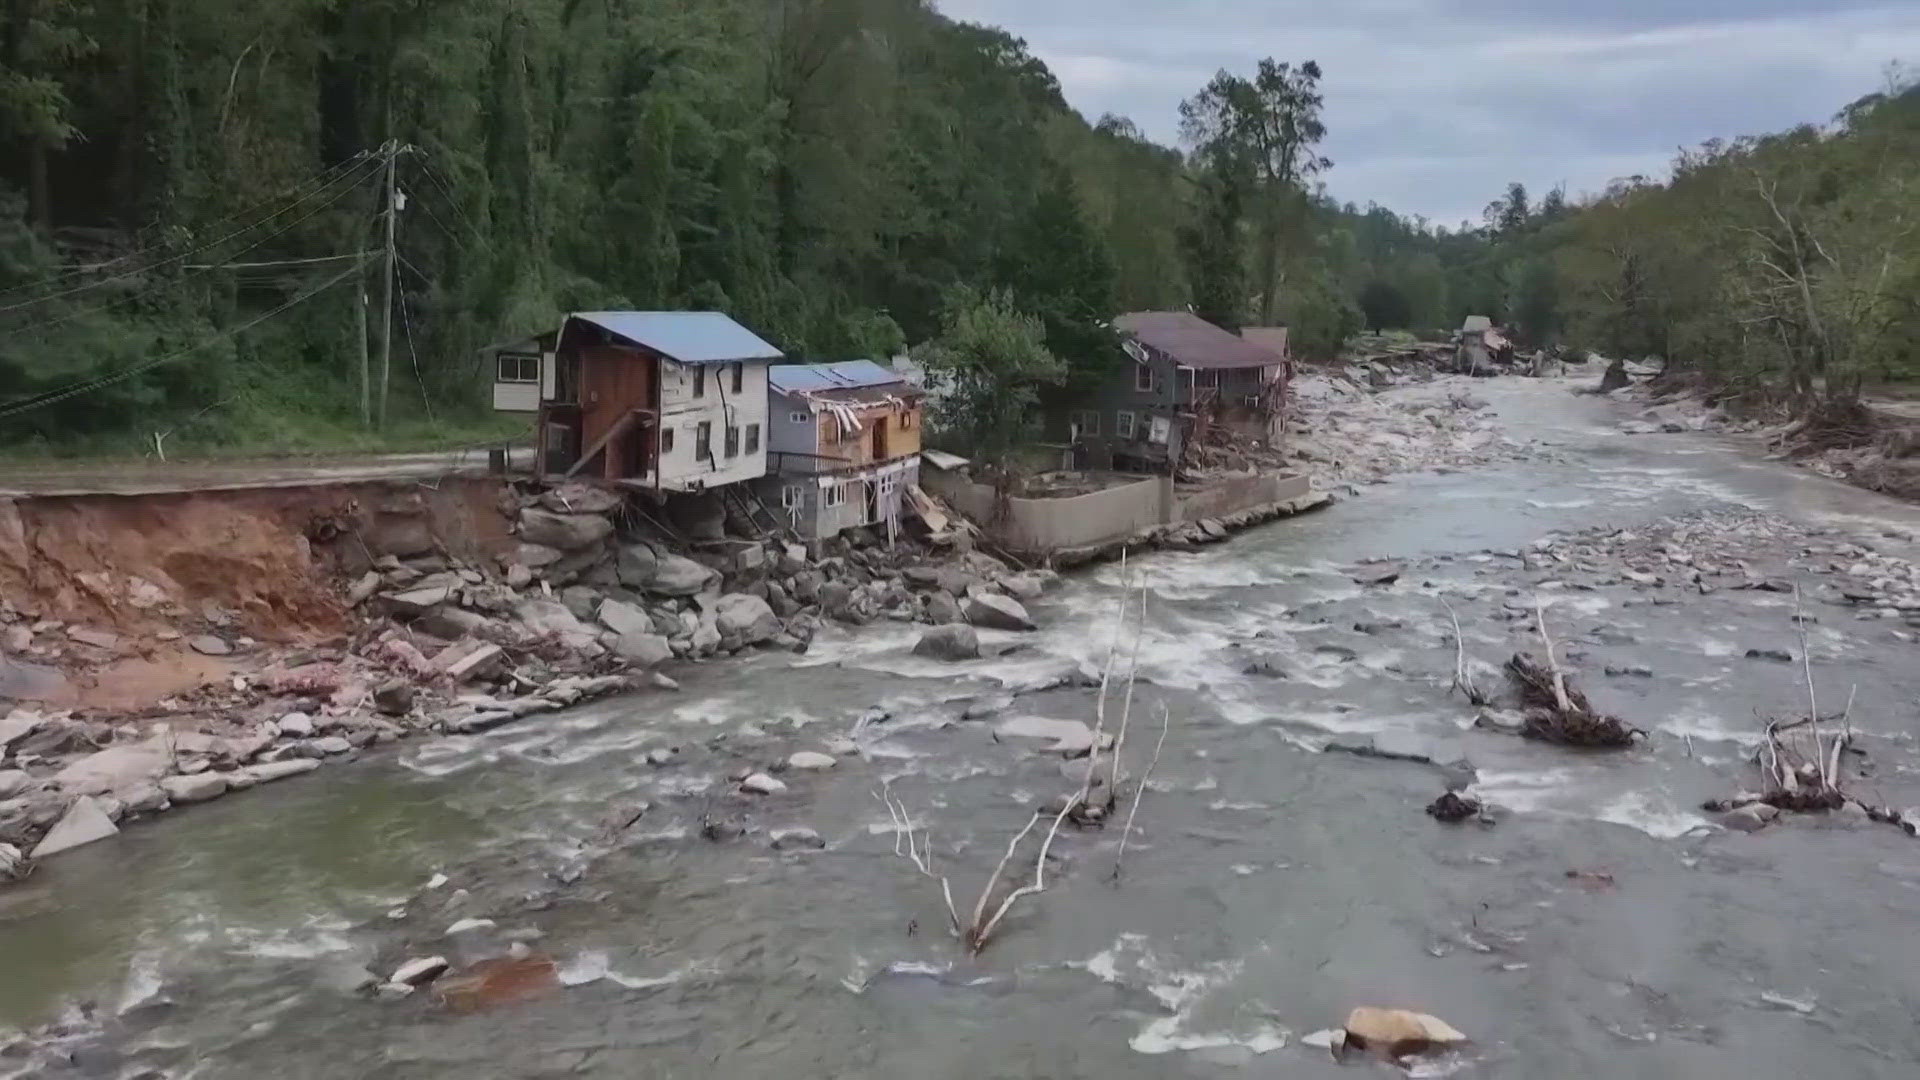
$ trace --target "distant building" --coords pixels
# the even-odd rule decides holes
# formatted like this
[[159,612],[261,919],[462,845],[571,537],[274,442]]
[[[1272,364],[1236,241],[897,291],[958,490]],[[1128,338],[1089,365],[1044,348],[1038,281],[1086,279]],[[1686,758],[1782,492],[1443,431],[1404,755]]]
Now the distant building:
[[1461,364],[1474,369],[1490,367],[1496,362],[1503,363],[1510,361],[1512,349],[1511,344],[1486,315],[1472,315],[1467,317],[1458,335],[1457,359]]
[[756,485],[764,503],[804,539],[825,539],[847,528],[865,525],[896,527],[902,514],[906,489],[918,482],[925,393],[899,370],[868,361],[774,366],[768,375],[768,476]]
[[782,353],[724,314],[709,312],[591,312],[569,315],[558,333],[551,357],[541,370],[537,468],[540,475],[583,475],[665,493],[697,491],[761,477],[766,472],[767,370]]
[[1122,334],[1129,362],[1081,399],[1047,417],[1049,438],[1073,444],[1076,464],[1083,468],[1119,468],[1168,473],[1180,461],[1186,439],[1213,423],[1231,423],[1270,433],[1283,408],[1288,366],[1284,328],[1264,328],[1265,341],[1279,341],[1279,350],[1227,331],[1186,312],[1144,312],[1120,316],[1113,324]]

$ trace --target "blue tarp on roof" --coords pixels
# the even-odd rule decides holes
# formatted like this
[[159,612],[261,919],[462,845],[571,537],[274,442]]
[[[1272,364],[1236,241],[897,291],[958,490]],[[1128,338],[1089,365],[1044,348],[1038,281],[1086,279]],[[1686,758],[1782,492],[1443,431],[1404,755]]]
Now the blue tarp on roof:
[[682,363],[707,364],[747,360],[777,360],[784,357],[779,350],[724,314],[716,312],[583,312],[572,316]]
[[858,389],[902,383],[907,380],[899,373],[867,359],[843,362],[802,365],[776,365],[769,370],[769,384],[775,391],[790,394],[800,394],[824,391]]

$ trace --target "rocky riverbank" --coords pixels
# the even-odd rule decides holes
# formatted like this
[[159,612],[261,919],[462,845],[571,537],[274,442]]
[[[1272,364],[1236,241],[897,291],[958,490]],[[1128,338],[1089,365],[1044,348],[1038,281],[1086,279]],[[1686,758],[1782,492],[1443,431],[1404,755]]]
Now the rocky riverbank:
[[[804,650],[822,621],[1030,624],[1020,600],[1037,597],[1054,575],[1020,570],[969,546],[964,536],[882,543],[862,529],[811,547],[772,540],[731,539],[716,503],[680,522],[706,541],[671,541],[607,489],[569,485],[507,494],[516,542],[493,562],[458,559],[440,551],[378,556],[364,572],[334,584],[349,617],[347,632],[331,645],[288,649],[208,627],[204,610],[184,610],[178,628],[145,631],[222,663],[222,677],[138,711],[13,707],[0,722],[0,878],[26,874],[32,861],[113,835],[125,821],[211,800],[423,733],[472,733],[616,692],[677,689],[662,666],[709,661],[751,649]],[[21,670],[53,680],[127,645],[113,632],[51,619],[9,601],[0,616]]]

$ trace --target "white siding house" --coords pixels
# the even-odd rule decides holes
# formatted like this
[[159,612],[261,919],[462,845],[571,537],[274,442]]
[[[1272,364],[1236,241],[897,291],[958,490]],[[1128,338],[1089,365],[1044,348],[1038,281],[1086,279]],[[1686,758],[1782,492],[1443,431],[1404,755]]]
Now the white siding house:
[[758,478],[766,474],[769,360],[752,360],[713,364],[685,364],[663,360],[660,365],[660,446],[658,486],[667,491],[691,491]]

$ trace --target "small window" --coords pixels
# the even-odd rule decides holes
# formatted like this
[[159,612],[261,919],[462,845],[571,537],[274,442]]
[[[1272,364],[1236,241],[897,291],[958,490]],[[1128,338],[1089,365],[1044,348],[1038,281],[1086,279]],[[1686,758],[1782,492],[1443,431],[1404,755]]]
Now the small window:
[[899,424],[900,428],[904,430],[913,428],[915,423],[916,415],[913,410],[909,409],[901,413]]
[[1153,372],[1149,365],[1137,362],[1135,372],[1135,391],[1144,393],[1151,392],[1154,388]]
[[1117,411],[1115,423],[1115,437],[1125,440],[1129,440],[1135,437],[1135,414],[1130,411]]
[[675,431],[671,428],[663,428],[660,434],[660,453],[663,458],[673,453]]
[[744,362],[735,362],[732,366],[732,379],[731,392],[736,395],[744,393]]
[[782,490],[781,500],[783,508],[790,510],[799,509],[804,503],[804,488],[799,485],[785,485]]
[[696,365],[693,369],[693,386],[692,397],[701,398],[705,397],[706,381],[706,367]]
[[830,507],[844,506],[846,500],[845,485],[841,483],[831,483],[823,489],[823,505]]
[[497,359],[497,381],[508,383],[537,383],[540,378],[540,357],[517,354],[498,354]]
[[803,411],[794,411],[790,413],[790,422],[797,424],[805,424],[810,423],[812,418],[810,413]]
[[745,451],[750,454],[759,452],[761,443],[761,424],[755,423],[747,426]]
[[724,438],[724,455],[730,459],[739,456],[740,430],[738,426],[729,424],[725,429]]
[[1074,412],[1071,417],[1077,437],[1096,437],[1100,435],[1100,412],[1091,410]]
[[711,432],[712,424],[708,421],[702,421],[697,424],[696,434],[695,457],[697,461],[708,461],[712,460],[711,439]]

